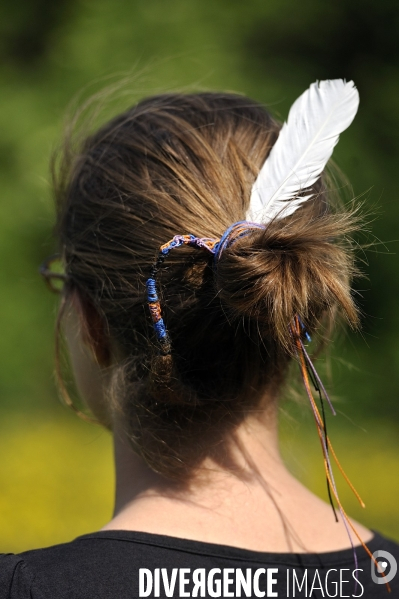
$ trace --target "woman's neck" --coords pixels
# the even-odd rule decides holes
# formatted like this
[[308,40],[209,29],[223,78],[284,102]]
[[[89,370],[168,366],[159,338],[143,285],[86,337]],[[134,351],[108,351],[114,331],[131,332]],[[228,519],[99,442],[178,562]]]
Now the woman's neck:
[[[231,436],[228,443],[220,444],[219,455],[204,461],[188,486],[181,487],[168,483],[164,478],[152,471],[142,459],[133,452],[121,426],[115,425],[114,436],[116,479],[115,511],[112,519],[102,530],[117,529],[132,530],[178,537],[263,551],[284,552],[316,552],[342,549],[350,546],[343,523],[336,524],[330,507],[301,485],[287,470],[279,454],[276,411],[270,411],[264,419],[248,418]],[[372,533],[357,524],[360,533],[367,542]],[[232,454],[234,467],[224,467],[227,450],[231,461]]]

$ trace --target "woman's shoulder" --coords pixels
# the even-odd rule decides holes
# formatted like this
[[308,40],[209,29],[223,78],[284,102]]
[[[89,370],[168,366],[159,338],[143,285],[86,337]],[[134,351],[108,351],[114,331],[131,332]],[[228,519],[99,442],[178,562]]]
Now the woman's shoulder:
[[26,563],[21,556],[12,554],[0,554],[0,599],[9,599],[30,598],[33,579],[32,571],[28,568]]
[[[46,578],[43,574],[51,563],[59,565],[61,555],[57,546],[33,550],[18,554],[0,554],[0,599],[27,599],[33,597],[40,599],[51,596],[48,591],[46,582]],[[73,543],[65,544],[66,548]],[[49,574],[51,579],[51,568]]]
[[[18,554],[0,554],[0,599],[27,599],[33,597],[37,599],[62,599],[66,597],[80,597],[80,590],[86,596],[87,581],[92,580],[95,588],[96,573],[101,571],[109,560],[109,551],[103,549],[110,549],[110,545],[99,547],[99,541],[90,544],[81,542],[81,537],[67,543],[31,550]],[[98,592],[91,595],[98,596]]]
[[[0,554],[0,599],[55,599],[89,597],[132,597],[132,588],[136,587],[135,581],[136,575],[143,562],[152,563],[156,549],[156,543],[146,542],[146,534],[128,535],[108,534],[99,532],[84,535],[66,543],[31,550],[18,554]],[[104,595],[98,593],[101,588]]]

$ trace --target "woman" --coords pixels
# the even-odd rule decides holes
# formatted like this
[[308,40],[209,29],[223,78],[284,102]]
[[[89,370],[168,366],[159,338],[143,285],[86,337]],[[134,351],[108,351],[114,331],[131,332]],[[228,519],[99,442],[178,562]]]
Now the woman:
[[[60,314],[79,391],[96,418],[113,433],[115,445],[116,494],[114,518],[100,530],[59,546],[0,557],[1,597],[69,598],[180,597],[380,597],[399,588],[393,574],[399,546],[348,518],[339,499],[329,459],[335,456],[327,434],[324,416],[313,400],[312,378],[322,400],[328,400],[305,348],[310,336],[325,339],[338,311],[355,327],[358,319],[349,284],[356,271],[348,235],[360,225],[355,210],[348,211],[338,204],[322,172],[340,133],[347,128],[356,113],[358,98],[354,85],[339,80],[312,85],[294,105],[283,131],[261,105],[244,97],[228,94],[163,95],[144,100],[88,137],[74,156],[66,151],[56,180],[57,232],[66,275],[53,274],[48,263],[42,271],[50,283],[65,281]],[[331,506],[314,496],[288,472],[278,452],[277,405],[291,364],[299,363],[314,415],[325,463]]]

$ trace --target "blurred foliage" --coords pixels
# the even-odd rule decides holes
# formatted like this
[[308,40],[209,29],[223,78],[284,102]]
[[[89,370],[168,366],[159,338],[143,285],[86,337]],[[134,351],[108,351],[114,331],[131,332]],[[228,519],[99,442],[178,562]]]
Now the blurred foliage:
[[23,0],[16,0],[2,3],[0,9],[0,20],[1,42],[0,51],[2,59],[14,64],[18,67],[31,66],[36,62],[44,58],[51,48],[51,39],[60,23],[68,17],[66,8],[72,5],[65,0],[59,0],[55,2],[48,0],[37,0],[30,2]]
[[[15,485],[25,484],[21,473],[26,468],[25,453],[40,463],[45,452],[59,452],[57,475],[71,481],[72,463],[81,447],[76,427],[66,414],[65,427],[72,427],[71,440],[79,449],[63,453],[60,443],[66,429],[59,422],[62,410],[57,402],[53,376],[53,328],[57,299],[48,295],[36,272],[39,262],[55,248],[52,237],[53,211],[48,169],[49,154],[62,137],[62,122],[68,104],[78,93],[82,101],[94,92],[128,74],[131,78],[130,94],[125,97],[126,104],[145,95],[170,90],[224,89],[242,92],[265,103],[279,118],[284,119],[293,100],[315,79],[342,77],[354,80],[360,90],[361,108],[350,130],[343,135],[334,157],[353,185],[354,195],[360,195],[376,214],[372,233],[383,242],[361,257],[369,263],[363,267],[371,279],[357,282],[358,299],[364,314],[363,335],[347,333],[345,343],[336,342],[332,352],[333,389],[347,418],[376,423],[373,433],[377,461],[390,451],[388,461],[397,467],[397,446],[382,448],[379,433],[389,426],[387,441],[391,442],[398,433],[399,349],[396,338],[399,327],[397,296],[399,292],[398,245],[399,203],[397,197],[399,141],[399,5],[393,0],[327,0],[321,3],[314,0],[255,0],[245,3],[234,0],[120,0],[116,3],[109,0],[3,0],[0,6],[0,190],[0,321],[0,390],[2,421],[2,448],[10,466],[4,476],[16,471]],[[10,522],[8,509],[23,510],[23,504],[12,494],[3,521]],[[54,508],[50,516],[61,522],[63,508]],[[86,486],[82,475],[80,494],[89,494],[89,477]],[[39,537],[38,542],[51,542],[60,536]],[[99,522],[87,514],[87,529]],[[48,514],[49,501],[43,498],[43,514]],[[39,503],[42,496],[37,490],[31,491]],[[108,459],[101,448],[97,460]],[[359,442],[368,457],[368,443]],[[92,464],[93,472],[100,467],[98,461]],[[81,502],[74,515],[84,508]]]
[[11,415],[1,427],[0,444],[2,455],[8,455],[0,464],[0,501],[1,527],[0,552],[17,552],[27,549],[61,542],[100,528],[111,518],[114,480],[112,466],[111,435],[98,427],[89,427],[69,414],[69,417],[51,418],[45,413],[37,412],[33,418],[20,414]]

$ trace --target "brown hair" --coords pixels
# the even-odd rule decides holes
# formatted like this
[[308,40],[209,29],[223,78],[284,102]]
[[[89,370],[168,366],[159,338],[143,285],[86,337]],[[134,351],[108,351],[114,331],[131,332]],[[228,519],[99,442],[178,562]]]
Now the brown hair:
[[218,238],[229,225],[245,218],[253,182],[278,135],[280,126],[262,106],[244,97],[226,93],[166,94],[146,99],[114,119],[86,139],[74,157],[65,152],[56,186],[58,217],[57,229],[71,289],[75,289],[100,314],[110,336],[122,350],[123,358],[115,369],[119,402],[132,444],[155,470],[173,479],[187,476],[226,432],[238,424],[252,410],[260,409],[262,397],[276,398],[292,357],[289,324],[297,313],[312,334],[323,319],[331,319],[338,307],[352,325],[357,324],[357,314],[351,294],[350,280],[354,272],[352,247],[346,236],[356,225],[354,215],[334,205],[333,193],[327,189],[324,177],[314,186],[315,196],[291,216],[271,222],[264,230],[255,230],[224,250],[215,269],[210,254],[186,247],[171,252],[159,276],[162,309],[172,345],[170,356],[160,355],[146,303],[145,283],[160,246],[177,234],[191,233],[197,236]]

